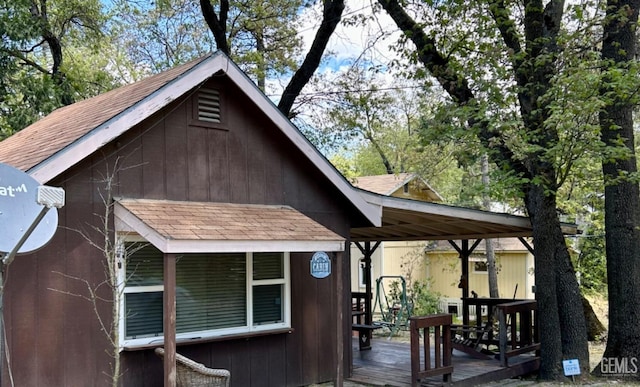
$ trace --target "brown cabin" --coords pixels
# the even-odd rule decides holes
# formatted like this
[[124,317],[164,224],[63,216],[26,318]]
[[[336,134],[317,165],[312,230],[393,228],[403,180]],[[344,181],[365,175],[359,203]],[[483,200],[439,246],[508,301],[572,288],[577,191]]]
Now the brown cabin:
[[[350,375],[352,360],[349,243],[388,240],[463,239],[492,235],[530,235],[529,219],[383,197],[354,188],[224,54],[216,53],[141,81],[59,109],[0,143],[0,162],[22,170],[42,184],[64,188],[67,204],[58,211],[58,230],[48,245],[34,253],[19,255],[7,270],[4,304],[8,361],[4,361],[0,384],[27,386],[109,386],[110,345],[94,312],[108,322],[113,314],[109,290],[99,286],[97,308],[84,298],[105,279],[103,221],[107,202],[109,227],[107,240],[117,254],[123,294],[119,343],[123,386],[161,386],[170,379],[171,353],[179,353],[210,367],[230,370],[232,386],[298,386],[329,381],[341,381]],[[315,273],[311,260],[317,252],[330,259],[330,268]],[[165,362],[154,354],[155,347],[165,346]]]

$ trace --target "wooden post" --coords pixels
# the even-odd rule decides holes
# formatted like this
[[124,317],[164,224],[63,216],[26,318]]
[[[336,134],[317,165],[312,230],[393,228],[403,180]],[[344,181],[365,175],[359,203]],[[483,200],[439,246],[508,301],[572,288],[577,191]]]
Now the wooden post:
[[164,387],[176,387],[176,292],[176,258],[175,254],[164,254],[164,286],[163,299],[164,311],[163,316],[164,348],[165,352],[164,359]]
[[[344,343],[344,329],[343,329],[345,322],[343,309],[344,305],[343,300],[345,296],[343,284],[345,280],[343,276],[344,271],[342,265],[344,265],[343,252],[337,252],[334,254],[335,258],[335,272],[334,276],[336,283],[336,288],[337,308],[336,315],[337,324],[336,329],[337,341],[336,345],[337,349],[337,359],[336,380],[334,384],[337,387],[342,387],[344,379],[344,352],[345,348]],[[349,314],[349,323],[351,323],[351,317]],[[349,349],[352,347],[349,344]]]

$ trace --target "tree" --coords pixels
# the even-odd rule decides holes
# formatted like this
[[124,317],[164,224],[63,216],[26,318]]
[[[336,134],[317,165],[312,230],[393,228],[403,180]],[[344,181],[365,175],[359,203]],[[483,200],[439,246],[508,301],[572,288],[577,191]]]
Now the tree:
[[[459,177],[459,170],[453,157],[455,146],[444,141],[433,143],[422,141],[421,130],[423,121],[432,114],[430,106],[436,103],[430,94],[426,98],[422,89],[395,76],[390,84],[379,78],[379,69],[354,62],[348,69],[332,78],[327,76],[314,80],[313,87],[321,95],[315,103],[317,114],[311,118],[312,130],[308,136],[324,147],[326,153],[337,154],[330,159],[341,160],[342,174],[359,176],[413,172],[430,182],[446,200],[458,197],[450,191],[459,189],[455,179]],[[345,165],[345,157],[351,162]]]
[[[249,2],[245,4],[241,3],[237,9],[231,9],[229,0],[221,0],[216,8],[210,0],[200,0],[201,9],[205,20],[215,38],[217,48],[239,62],[243,61],[234,50],[234,44],[241,46],[243,55],[248,59],[250,51],[254,53],[254,60],[250,61],[255,65],[258,85],[263,85],[261,80],[270,69],[294,71],[293,59],[300,43],[294,30],[285,27],[289,26],[293,27],[300,8],[303,4],[297,1],[282,2],[277,0],[262,3]],[[296,114],[292,110],[295,100],[319,66],[330,38],[341,19],[344,8],[344,0],[323,0],[322,20],[314,39],[303,61],[295,70],[291,79],[282,93],[278,106],[285,115],[292,117]]]
[[116,82],[109,72],[109,55],[97,52],[105,47],[101,32],[103,17],[99,1],[17,0],[3,0],[0,4],[0,30],[2,37],[0,44],[0,116],[0,127],[2,137],[12,134],[59,107],[112,88]]
[[110,34],[121,49],[143,74],[158,73],[202,56],[212,51],[215,44],[213,38],[202,24],[202,15],[198,3],[188,0],[163,0],[151,2],[116,0],[111,3],[109,11],[110,15],[109,26]]
[[638,185],[633,126],[633,111],[638,102],[636,30],[640,0],[608,0],[603,32],[602,54],[604,75],[601,90],[605,103],[600,115],[601,137],[608,150],[602,160],[602,168],[605,179],[605,219],[609,306],[609,333],[604,358],[632,358],[640,354],[640,289],[636,281],[640,276],[640,191]]
[[[114,239],[114,193],[116,189],[116,176],[126,170],[120,158],[115,158],[112,171],[108,167],[104,174],[96,182],[103,185],[98,190],[103,212],[95,214],[100,222],[90,226],[89,230],[79,229],[74,230],[91,246],[100,251],[103,257],[104,279],[98,283],[93,283],[85,278],[74,276],[60,272],[56,273],[81,285],[79,292],[53,288],[49,290],[86,300],[91,306],[96,319],[107,345],[106,353],[112,358],[107,376],[112,387],[117,387],[121,385],[121,379],[124,372],[121,365],[121,317],[125,311],[123,310],[125,296],[124,285],[129,276],[135,275],[135,268],[127,271],[126,276],[121,275],[121,269],[129,256],[148,245],[148,243],[125,244],[123,239]],[[108,306],[108,312],[105,312],[105,306]]]
[[[560,170],[548,152],[559,143],[558,127],[546,124],[551,114],[550,103],[545,97],[557,72],[557,60],[560,53],[558,41],[561,31],[564,2],[552,0],[545,5],[540,1],[524,1],[521,20],[514,19],[516,5],[499,0],[486,2],[488,7],[475,14],[480,23],[486,23],[485,37],[500,38],[493,46],[485,45],[487,38],[478,40],[475,49],[488,48],[501,53],[502,59],[490,58],[496,66],[492,71],[499,72],[507,65],[511,79],[500,86],[509,86],[517,102],[517,108],[518,120],[510,120],[511,125],[499,125],[490,120],[489,107],[480,97],[489,95],[491,90],[473,90],[473,81],[465,76],[452,53],[465,42],[473,48],[471,41],[456,41],[454,37],[428,35],[421,24],[415,21],[397,0],[379,0],[379,2],[413,46],[412,57],[424,66],[449,95],[452,101],[467,112],[466,124],[478,137],[487,150],[490,158],[501,170],[508,171],[518,177],[525,205],[532,224],[535,249],[537,293],[541,318],[539,324],[541,347],[541,361],[540,376],[545,379],[559,379],[563,377],[561,362],[563,358],[577,358],[586,375],[589,362],[585,323],[578,285],[557,214],[557,191],[562,182]],[[447,2],[443,7],[454,8],[457,4]],[[471,4],[465,11],[471,15],[474,10]],[[491,15],[491,19],[480,19],[481,14]],[[467,35],[477,38],[472,32]]]

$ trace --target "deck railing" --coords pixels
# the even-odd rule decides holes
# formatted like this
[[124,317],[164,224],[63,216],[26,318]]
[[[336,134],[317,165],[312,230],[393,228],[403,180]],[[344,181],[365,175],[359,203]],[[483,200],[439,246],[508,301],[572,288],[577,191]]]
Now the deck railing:
[[[437,314],[435,315],[410,317],[411,367],[412,387],[420,386],[420,380],[424,378],[443,375],[443,380],[447,383],[451,383],[451,375],[453,371],[453,367],[451,361],[451,334],[452,314]],[[431,356],[431,328],[433,328],[434,354],[433,363]],[[424,368],[420,362],[421,354],[421,348],[424,353]],[[420,345],[421,337],[423,338],[423,346]]]
[[537,302],[534,300],[525,300],[499,304],[497,306],[499,327],[499,337],[500,359],[502,367],[507,367],[509,358],[522,354],[536,351],[540,348],[537,319]]

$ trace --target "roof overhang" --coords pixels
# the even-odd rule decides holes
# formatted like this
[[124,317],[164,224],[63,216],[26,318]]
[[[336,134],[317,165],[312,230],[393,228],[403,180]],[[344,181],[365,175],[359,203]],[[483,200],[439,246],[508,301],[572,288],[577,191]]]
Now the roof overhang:
[[254,252],[289,252],[344,251],[345,239],[291,207],[276,205],[258,205],[140,199],[120,199],[115,202],[114,211],[116,222],[116,230],[121,233],[134,233],[143,238],[164,253]]
[[[366,201],[381,208],[382,214],[382,227],[360,227],[351,229],[351,240],[355,242],[374,241],[448,240],[517,237],[527,237],[532,235],[532,227],[528,217],[478,210],[386,196],[359,190],[360,193]],[[577,234],[577,225],[561,223],[562,229],[565,234]]]

